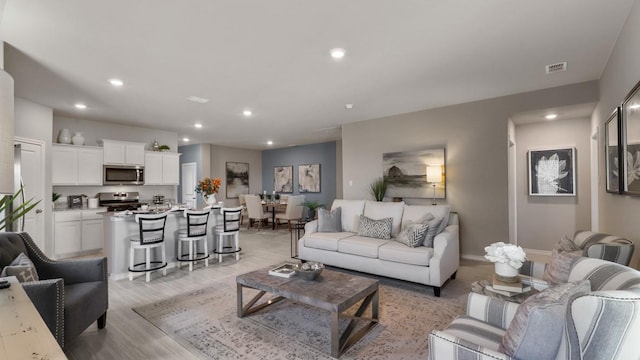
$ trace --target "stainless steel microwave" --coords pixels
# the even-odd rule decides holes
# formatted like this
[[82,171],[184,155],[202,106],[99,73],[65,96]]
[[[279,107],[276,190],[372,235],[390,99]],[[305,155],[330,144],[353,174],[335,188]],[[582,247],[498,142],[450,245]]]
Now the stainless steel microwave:
[[108,165],[103,165],[103,185],[144,185],[144,166],[130,166]]

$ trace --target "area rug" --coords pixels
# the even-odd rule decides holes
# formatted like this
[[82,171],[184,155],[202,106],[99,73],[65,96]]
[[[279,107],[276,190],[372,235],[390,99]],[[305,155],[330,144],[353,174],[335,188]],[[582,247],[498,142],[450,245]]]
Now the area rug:
[[[214,283],[204,288],[132,309],[137,313],[201,359],[330,359],[330,323],[329,312],[287,300],[279,302],[244,318],[237,318],[235,276]],[[412,359],[428,357],[428,335],[432,329],[442,329],[458,315],[463,313],[466,296],[449,299],[433,297],[431,288],[387,279],[382,279],[380,289],[380,322],[366,335],[342,355],[341,359]],[[244,289],[245,304],[255,294],[252,290]],[[347,320],[341,321],[341,331],[346,326]]]

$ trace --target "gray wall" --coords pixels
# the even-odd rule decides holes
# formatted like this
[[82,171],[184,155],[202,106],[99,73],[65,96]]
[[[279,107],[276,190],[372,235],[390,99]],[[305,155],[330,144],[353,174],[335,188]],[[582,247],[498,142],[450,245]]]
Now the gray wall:
[[263,168],[262,183],[262,189],[258,189],[255,193],[260,193],[265,190],[270,194],[274,188],[274,166],[293,166],[293,194],[298,194],[298,165],[320,163],[320,193],[304,193],[306,200],[313,200],[330,207],[333,200],[337,198],[337,146],[336,142],[323,143],[299,146],[270,150],[266,150],[262,152],[262,164]]
[[[515,130],[517,149],[516,161],[517,209],[517,233],[518,245],[528,249],[549,250],[563,235],[572,236],[577,229],[591,229],[590,211],[591,207],[590,180],[590,123],[588,118],[543,122],[516,126]],[[528,149],[558,148],[561,147],[576,147],[576,184],[577,196],[573,197],[535,196],[528,196]]]
[[262,164],[261,151],[221,146],[215,145],[211,145],[211,150],[210,154],[211,162],[210,174],[202,173],[206,176],[216,177],[222,179],[222,185],[218,194],[215,198],[219,201],[224,201],[226,205],[234,206],[239,205],[238,199],[226,199],[226,162],[240,162],[249,163],[249,193],[259,193],[262,189]]
[[[510,115],[517,112],[593,102],[598,100],[597,81],[577,84],[445,107],[343,125],[342,147],[343,155],[343,184],[344,198],[350,199],[369,198],[367,187],[372,180],[382,175],[382,153],[415,150],[439,146],[446,146],[446,170],[447,202],[459,213],[461,224],[461,254],[480,256],[484,254],[484,247],[492,242],[509,240],[508,223],[508,170],[507,151],[508,119]],[[406,203],[429,204],[431,199],[405,199]]]
[[[635,1],[613,50],[600,81],[600,102],[596,108],[592,120],[592,126],[600,128],[599,149],[604,149],[603,124],[614,109],[621,104],[627,94],[640,79],[640,1]],[[599,183],[598,190],[600,209],[599,213],[600,231],[619,235],[634,241],[636,249],[631,265],[636,268],[640,268],[640,222],[637,217],[640,212],[640,198],[610,194],[605,191],[605,175],[604,154],[601,150],[599,157]]]

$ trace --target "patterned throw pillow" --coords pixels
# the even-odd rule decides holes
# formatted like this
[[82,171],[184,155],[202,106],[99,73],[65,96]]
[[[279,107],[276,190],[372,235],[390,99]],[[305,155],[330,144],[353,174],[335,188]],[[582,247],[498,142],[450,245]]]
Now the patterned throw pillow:
[[397,240],[398,241],[410,247],[416,247],[422,245],[425,239],[429,225],[422,223],[415,223],[409,220],[405,225],[404,229],[399,233]]
[[326,209],[322,208],[318,208],[318,232],[342,232],[341,215],[341,207],[338,207],[330,211]]
[[521,359],[555,359],[562,337],[568,303],[572,296],[583,293],[590,292],[591,288],[589,280],[584,280],[574,283],[567,283],[551,287],[526,299],[519,307],[502,340],[499,350],[504,353],[514,358]]
[[19,282],[36,281],[40,280],[35,268],[32,262],[24,253],[20,253],[12,262],[11,264],[5,267],[0,275],[0,277],[11,276],[16,276]]
[[360,226],[358,231],[358,235],[361,236],[374,238],[383,239],[387,240],[391,238],[391,235],[393,218],[386,218],[378,220],[371,219],[363,215],[360,215]]
[[432,248],[433,246],[434,237],[438,234],[439,226],[443,220],[442,216],[437,218],[434,218],[426,222],[427,226],[428,224],[428,229],[423,246]]

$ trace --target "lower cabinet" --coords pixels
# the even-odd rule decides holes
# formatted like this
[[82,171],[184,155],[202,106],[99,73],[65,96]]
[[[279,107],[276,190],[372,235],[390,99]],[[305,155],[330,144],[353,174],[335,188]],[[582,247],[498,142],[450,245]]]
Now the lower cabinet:
[[69,211],[54,212],[54,252],[57,257],[67,255],[71,255],[85,252],[102,250],[104,246],[103,221],[103,216],[98,214],[96,210],[69,210]]

